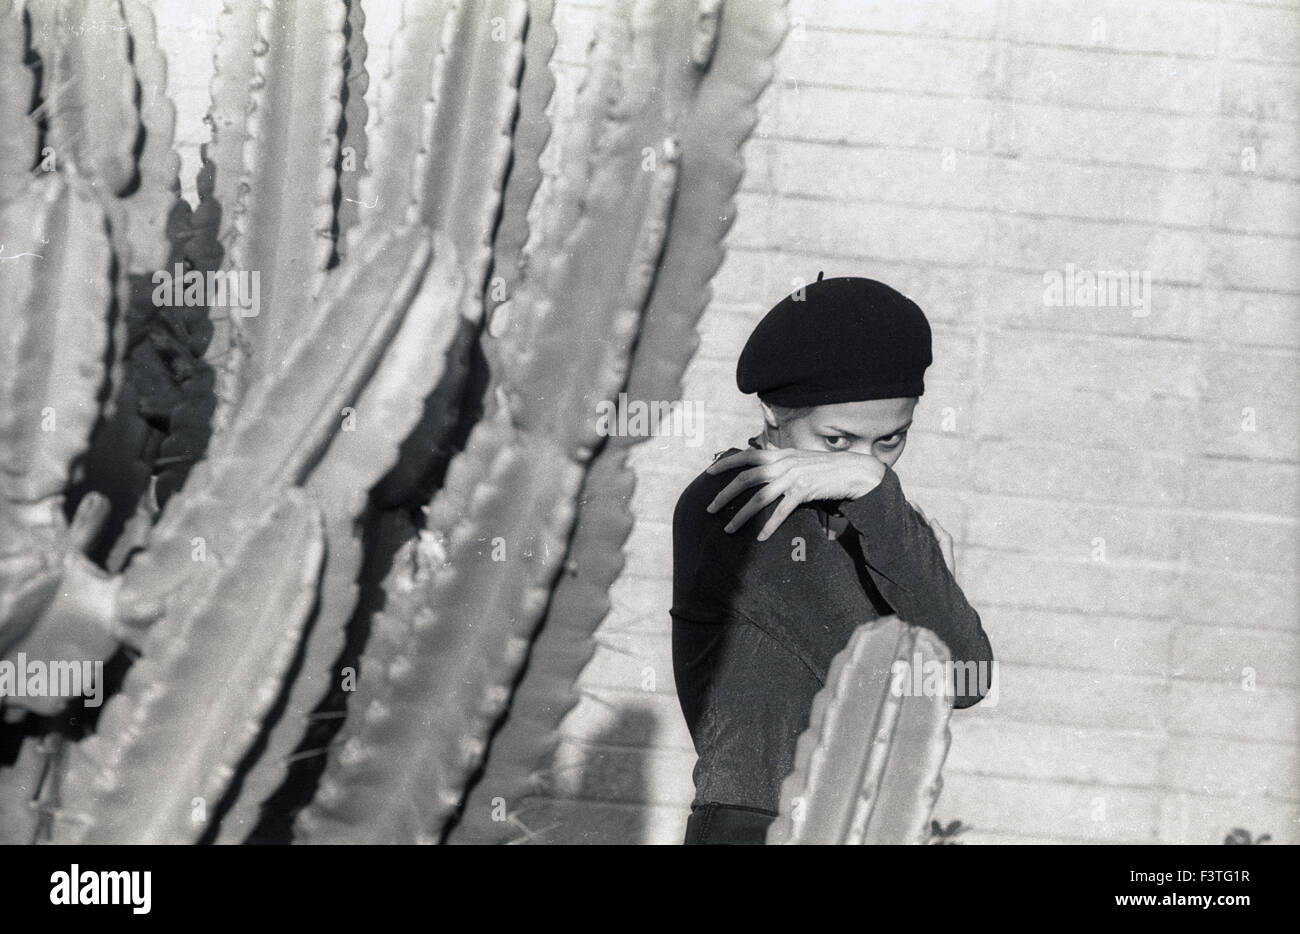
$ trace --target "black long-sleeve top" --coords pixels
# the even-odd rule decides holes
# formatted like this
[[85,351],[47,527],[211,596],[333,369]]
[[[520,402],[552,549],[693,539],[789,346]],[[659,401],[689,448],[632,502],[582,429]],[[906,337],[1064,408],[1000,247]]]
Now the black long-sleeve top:
[[[808,725],[813,698],[824,684],[832,660],[859,624],[891,614],[935,632],[946,643],[954,662],[992,662],[991,646],[978,617],[949,571],[932,530],[904,498],[896,473],[887,466],[881,483],[861,499],[801,504],[765,543],[755,537],[777,505],[771,503],[733,534],[723,528],[749,497],[742,493],[713,515],[705,509],[737,472],[701,473],[679,497],[673,520],[673,665],[678,698],[697,752],[695,804],[713,802],[777,813],[781,781],[793,769],[796,740]],[[956,694],[955,707],[968,707],[982,699],[979,693]]]

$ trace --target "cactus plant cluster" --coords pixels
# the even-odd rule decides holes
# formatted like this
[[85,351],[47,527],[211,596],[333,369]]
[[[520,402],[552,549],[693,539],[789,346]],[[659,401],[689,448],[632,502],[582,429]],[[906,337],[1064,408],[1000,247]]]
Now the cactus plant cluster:
[[[491,842],[502,834],[467,790],[489,787],[516,807],[535,794],[620,564],[633,479],[624,462],[633,440],[597,434],[597,403],[619,393],[671,399],[692,353],[742,171],[739,155],[786,24],[781,1],[611,0],[603,16],[559,173],[544,181],[539,161],[550,134],[552,7],[546,0],[407,0],[371,116],[361,0],[227,0],[220,17],[207,144],[193,210],[180,196],[164,58],[142,0],[0,0],[0,315],[0,658],[102,662],[102,709],[47,696],[4,696],[0,767],[0,837],[9,842],[445,841]],[[257,303],[237,294],[256,275]]]
[[[544,179],[540,163],[551,132],[551,0],[406,0],[371,115],[362,0],[225,0],[196,207],[181,200],[165,63],[143,0],[0,0],[0,483],[0,663],[82,661],[95,667],[101,708],[36,691],[0,697],[0,840],[7,842],[510,842],[546,791],[550,764],[632,523],[631,438],[598,434],[597,404],[622,392],[639,399],[673,399],[693,350],[742,173],[741,152],[786,25],[783,0],[608,0],[557,174]],[[812,804],[782,839],[863,836],[833,805],[848,780],[862,801],[898,797],[866,811],[872,840],[911,835],[927,818],[947,719],[921,701],[900,706],[854,674],[922,644],[924,635],[890,621],[855,641],[833,675],[836,700],[820,701],[789,792]],[[918,766],[888,755],[900,730],[930,751]],[[865,754],[853,729],[878,729]]]

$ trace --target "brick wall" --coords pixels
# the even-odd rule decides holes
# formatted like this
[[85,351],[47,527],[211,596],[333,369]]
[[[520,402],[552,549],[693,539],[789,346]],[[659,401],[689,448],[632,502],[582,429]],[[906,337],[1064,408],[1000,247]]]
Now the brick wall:
[[[569,719],[561,774],[574,828],[612,839],[680,841],[694,755],[673,695],[668,636],[671,510],[677,494],[720,448],[742,443],[760,424],[754,403],[734,389],[734,359],[757,318],[800,279],[849,274],[882,278],[918,300],[934,324],[936,359],[899,472],[906,492],[957,536],[958,579],[982,615],[1002,665],[1000,704],[957,713],[937,818],[968,823],[972,842],[1219,842],[1234,827],[1299,841],[1297,544],[1300,159],[1296,98],[1300,83],[1300,18],[1293,4],[976,1],[881,3],[793,0],[792,25],[747,154],[748,180],[682,398],[706,405],[701,446],[657,438],[636,452],[638,524],[597,655],[583,676],[587,698]],[[1150,309],[1044,306],[1044,273],[1074,269],[1150,272]]]
[[[719,449],[744,441],[760,424],[754,403],[734,389],[734,357],[761,313],[802,279],[849,274],[881,278],[917,299],[934,324],[936,358],[899,473],[908,494],[957,536],[958,577],[983,618],[1002,665],[1000,704],[957,713],[938,817],[972,825],[967,842],[1219,842],[1233,826],[1299,843],[1300,588],[1296,582],[1299,438],[1296,359],[1300,341],[1300,132],[1300,17],[1294,3],[1019,0],[791,0],[792,27],[746,155],[750,171],[682,398],[704,403],[703,444],[656,437],[636,451],[638,521],[621,578],[557,766],[560,838],[677,843],[683,830],[694,754],[673,694],[668,637],[671,511],[677,494]],[[1075,268],[1151,274],[1150,310],[1045,306],[1044,274]],[[547,164],[563,158],[566,121],[600,2],[559,4],[556,129]],[[174,62],[189,183],[206,102],[206,51],[194,45]],[[212,18],[174,0],[159,0],[165,23],[199,41]],[[372,63],[382,63],[391,16],[371,5]]]

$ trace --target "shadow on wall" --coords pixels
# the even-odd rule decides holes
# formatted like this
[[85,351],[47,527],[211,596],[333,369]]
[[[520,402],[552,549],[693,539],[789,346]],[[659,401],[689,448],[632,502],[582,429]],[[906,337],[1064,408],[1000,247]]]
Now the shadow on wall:
[[539,798],[524,805],[513,818],[519,827],[511,844],[636,844],[647,842],[647,820],[651,786],[649,761],[660,726],[652,710],[635,707],[618,710],[607,725],[588,742],[563,745],[556,757],[550,781],[553,797]]

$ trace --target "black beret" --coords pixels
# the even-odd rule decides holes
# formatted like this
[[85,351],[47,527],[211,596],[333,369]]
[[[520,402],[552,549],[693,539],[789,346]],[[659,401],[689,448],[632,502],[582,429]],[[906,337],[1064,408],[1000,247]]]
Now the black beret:
[[882,282],[860,277],[821,278],[781,300],[758,323],[741,352],[737,367],[737,383],[741,393],[757,393],[764,402],[789,407],[804,407],[865,400],[919,396],[924,392],[923,374],[932,361],[930,326],[923,312],[913,301]]

